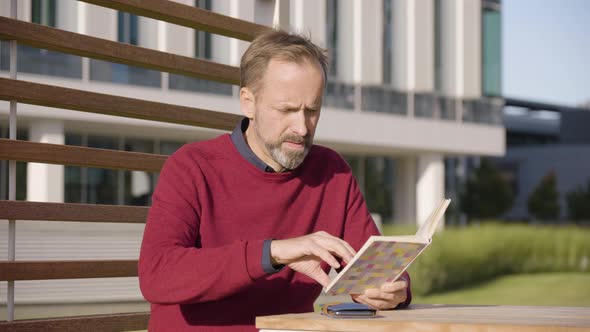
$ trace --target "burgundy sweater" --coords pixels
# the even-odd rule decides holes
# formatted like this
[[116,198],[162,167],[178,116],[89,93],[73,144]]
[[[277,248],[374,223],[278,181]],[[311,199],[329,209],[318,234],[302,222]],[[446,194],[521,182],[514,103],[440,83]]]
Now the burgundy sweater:
[[[214,139],[185,145],[167,160],[161,172],[148,217],[139,259],[139,278],[141,291],[151,305],[150,331],[256,331],[254,324],[256,316],[313,311],[313,304],[323,287],[309,277],[286,268],[275,274],[266,274],[262,267],[262,253],[263,241],[270,238],[281,239],[301,236],[322,230],[345,240],[358,251],[369,236],[378,234],[355,180],[346,162],[335,152],[324,147],[313,146],[301,166],[291,172],[281,173],[264,173],[242,157],[227,134]],[[329,272],[329,266],[323,263],[324,270]]]

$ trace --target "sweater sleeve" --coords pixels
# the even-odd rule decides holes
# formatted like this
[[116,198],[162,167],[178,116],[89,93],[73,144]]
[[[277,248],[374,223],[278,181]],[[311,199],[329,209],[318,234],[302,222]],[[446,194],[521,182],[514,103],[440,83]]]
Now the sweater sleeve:
[[138,268],[140,288],[144,297],[151,303],[172,304],[197,303],[222,299],[238,292],[265,274],[262,267],[261,258],[264,240],[250,241],[241,241],[214,248],[201,248],[199,243],[200,207],[198,199],[198,188],[203,179],[195,160],[191,159],[188,153],[182,149],[167,160],[161,172],[157,187],[153,196],[153,204],[149,211],[141,248]]
[[[344,232],[344,240],[348,242],[357,252],[364,244],[369,237],[373,235],[381,235],[369,212],[359,187],[355,179],[351,176],[349,191],[346,221]],[[411,283],[410,276],[406,270],[401,276],[408,282],[407,295],[407,300],[399,304],[395,309],[406,308],[411,302],[412,297],[411,290]]]

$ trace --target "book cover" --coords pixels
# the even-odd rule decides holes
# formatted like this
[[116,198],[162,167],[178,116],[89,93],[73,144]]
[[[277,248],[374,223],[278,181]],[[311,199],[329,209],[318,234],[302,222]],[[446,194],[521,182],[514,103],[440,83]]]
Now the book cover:
[[435,208],[419,229],[415,235],[395,236],[371,236],[350,262],[346,266],[332,281],[326,288],[325,292],[331,295],[352,294],[362,294],[367,288],[379,288],[383,283],[395,281],[428,246],[431,242],[439,221],[442,217],[450,203],[450,199],[443,199]]

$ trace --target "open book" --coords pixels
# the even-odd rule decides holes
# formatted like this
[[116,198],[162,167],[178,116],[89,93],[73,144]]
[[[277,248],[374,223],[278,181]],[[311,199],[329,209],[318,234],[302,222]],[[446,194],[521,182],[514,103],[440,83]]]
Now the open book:
[[428,246],[431,242],[439,222],[450,203],[450,199],[443,199],[432,212],[428,218],[421,226],[415,235],[397,236],[371,236],[353,258],[326,288],[325,292],[332,295],[351,294],[362,294],[367,288],[379,288],[383,283],[395,281]]

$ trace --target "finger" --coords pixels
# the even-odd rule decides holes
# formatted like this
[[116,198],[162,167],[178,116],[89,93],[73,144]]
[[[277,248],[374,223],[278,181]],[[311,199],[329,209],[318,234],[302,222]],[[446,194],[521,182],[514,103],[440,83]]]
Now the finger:
[[363,295],[370,299],[380,300],[391,301],[395,299],[396,297],[396,293],[390,293],[384,292],[379,289],[375,288],[371,288],[366,290]]
[[361,300],[363,304],[366,304],[376,309],[383,310],[391,309],[396,307],[400,302],[396,300],[388,301],[376,299],[372,299],[365,296],[366,295],[363,295],[359,296],[359,300]]
[[318,272],[311,275],[309,276],[316,281],[324,287],[327,287],[331,281],[329,277],[323,270],[319,269],[318,268]]
[[336,269],[340,268],[340,265],[333,255],[328,250],[321,246],[316,244],[315,244],[311,246],[310,250],[311,254],[318,257],[335,269]]
[[341,245],[345,247],[348,252],[350,253],[351,257],[355,255],[356,255],[356,250],[345,241],[326,232],[322,231],[321,231],[317,233],[320,237],[334,241]]
[[327,235],[328,236],[323,236],[316,240],[316,244],[328,250],[333,254],[337,256],[342,258],[345,262],[349,262],[353,258],[353,254],[346,245],[346,242],[334,237]]
[[382,290],[380,291],[391,293],[407,289],[408,283],[404,280],[400,280],[402,281],[388,282],[387,282],[381,285],[380,289]]

